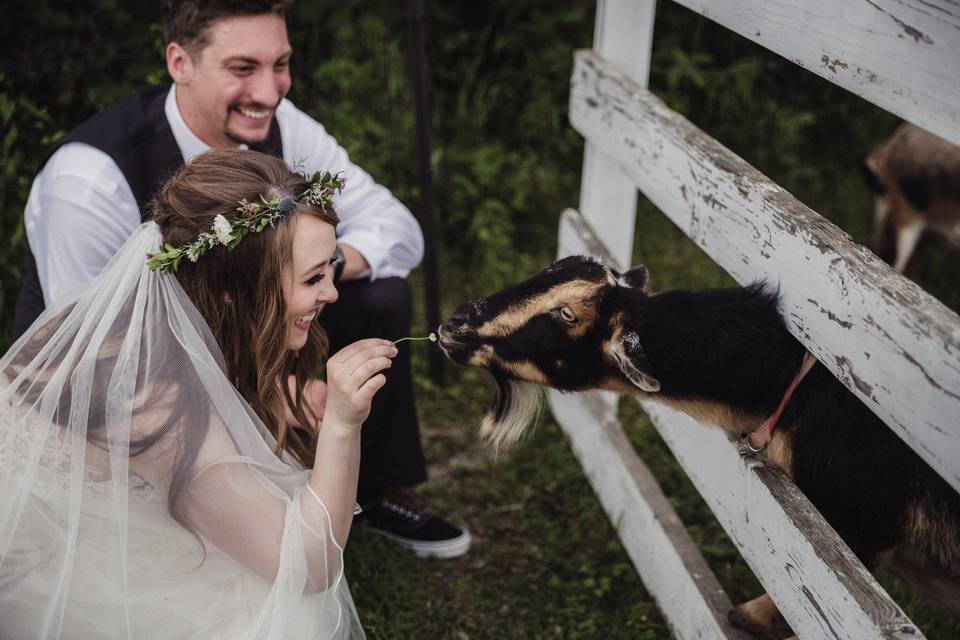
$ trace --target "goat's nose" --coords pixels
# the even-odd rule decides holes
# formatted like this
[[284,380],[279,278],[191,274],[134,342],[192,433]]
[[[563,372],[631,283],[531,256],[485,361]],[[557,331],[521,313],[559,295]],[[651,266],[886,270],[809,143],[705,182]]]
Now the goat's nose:
[[469,315],[471,308],[468,302],[459,306],[450,316],[450,322],[458,324],[467,324],[469,320]]

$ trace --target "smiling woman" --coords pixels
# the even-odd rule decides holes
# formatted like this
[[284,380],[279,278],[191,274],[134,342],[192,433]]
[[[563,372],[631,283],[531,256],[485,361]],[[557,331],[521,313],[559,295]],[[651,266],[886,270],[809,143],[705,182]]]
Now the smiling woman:
[[[342,571],[342,556],[354,516],[362,425],[398,349],[386,339],[360,339],[326,360],[327,381],[319,403],[308,384],[327,356],[327,338],[315,317],[338,297],[332,281],[338,257],[332,196],[340,177],[321,172],[309,179],[289,170],[281,159],[249,150],[219,149],[202,154],[172,177],[153,202],[154,221],[143,224],[94,283],[46,311],[0,363],[0,484],[0,615],[10,637],[108,637],[363,638]],[[291,422],[308,431],[315,448],[290,433]]]
[[282,290],[290,320],[287,336],[287,347],[292,350],[298,350],[306,344],[311,324],[327,304],[337,301],[338,293],[333,284],[334,256],[336,249],[336,240],[333,226],[320,218],[309,215],[300,215],[294,219],[293,241],[291,261],[285,269],[285,276],[282,280]]

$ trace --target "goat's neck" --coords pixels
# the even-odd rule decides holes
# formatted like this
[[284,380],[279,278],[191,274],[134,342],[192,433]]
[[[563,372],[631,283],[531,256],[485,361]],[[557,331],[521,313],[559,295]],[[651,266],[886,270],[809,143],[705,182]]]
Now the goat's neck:
[[758,286],[739,289],[710,290],[700,292],[674,291],[640,299],[631,308],[639,311],[627,320],[634,323],[651,365],[653,375],[660,381],[661,389],[653,398],[672,405],[698,418],[711,421],[731,430],[742,431],[773,412],[800,363],[804,349],[787,331],[778,312],[776,296]]

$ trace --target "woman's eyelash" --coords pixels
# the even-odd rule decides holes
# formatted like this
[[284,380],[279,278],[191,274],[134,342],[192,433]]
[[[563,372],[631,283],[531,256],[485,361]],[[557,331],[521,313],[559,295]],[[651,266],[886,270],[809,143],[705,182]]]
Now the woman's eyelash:
[[310,278],[305,283],[311,285],[315,284],[320,281],[324,278],[324,274],[317,274]]

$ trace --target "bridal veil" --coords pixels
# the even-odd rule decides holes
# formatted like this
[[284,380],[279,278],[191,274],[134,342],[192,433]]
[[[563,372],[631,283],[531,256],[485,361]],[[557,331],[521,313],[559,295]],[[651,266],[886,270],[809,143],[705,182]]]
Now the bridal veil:
[[207,326],[174,277],[145,268],[146,255],[158,251],[162,235],[154,222],[144,223],[91,285],[45,313],[0,361],[0,634],[5,638],[349,638],[364,637],[343,574],[342,550],[333,537],[328,513],[307,484],[308,472],[274,454],[275,440],[223,373],[222,356]]

